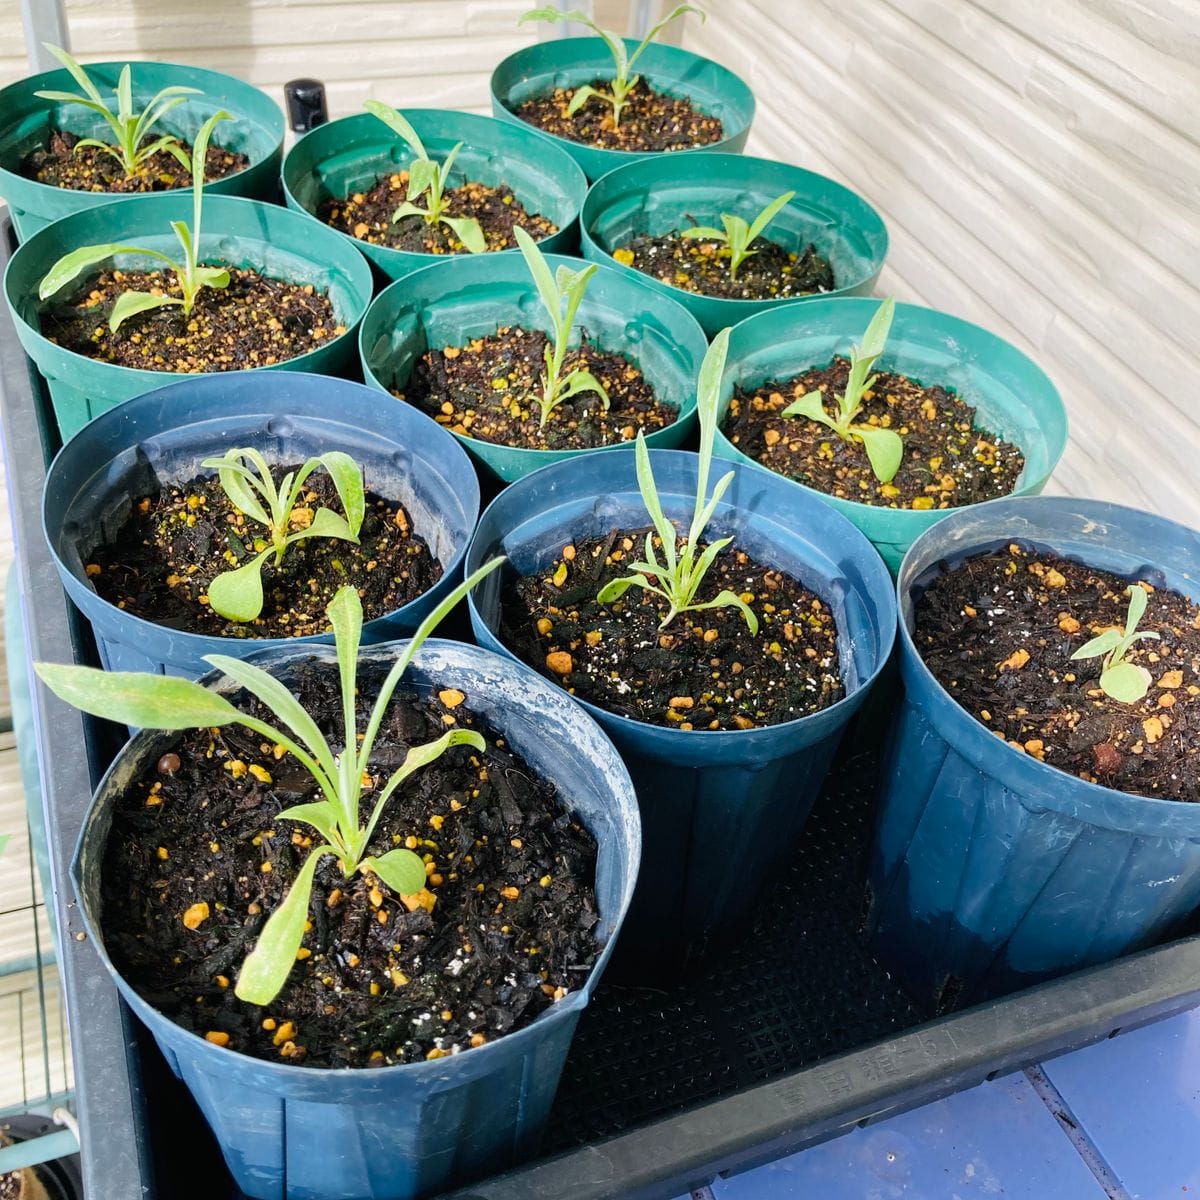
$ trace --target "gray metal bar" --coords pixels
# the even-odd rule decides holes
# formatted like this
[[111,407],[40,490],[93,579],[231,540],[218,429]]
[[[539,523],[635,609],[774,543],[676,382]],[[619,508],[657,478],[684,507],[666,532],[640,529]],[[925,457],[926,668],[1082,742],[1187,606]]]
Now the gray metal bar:
[[60,64],[45,50],[44,43],[48,42],[65,49],[70,49],[69,30],[63,0],[20,0],[20,5],[27,56],[32,69],[35,73],[53,69]]

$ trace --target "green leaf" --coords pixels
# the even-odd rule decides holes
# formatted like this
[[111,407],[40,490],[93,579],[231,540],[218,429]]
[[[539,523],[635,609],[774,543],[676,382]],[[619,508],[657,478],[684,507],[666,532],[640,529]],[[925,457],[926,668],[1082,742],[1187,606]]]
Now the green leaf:
[[472,217],[468,218],[456,218],[443,216],[439,219],[452,230],[466,249],[473,254],[484,253],[487,249],[486,239],[478,220]]
[[314,849],[297,875],[287,895],[265,924],[254,949],[244,961],[235,986],[235,995],[245,1002],[261,1006],[271,1003],[282,989],[293,966],[304,935],[315,871],[322,855],[337,853],[331,846],[321,846]]
[[1075,651],[1071,656],[1072,661],[1103,656],[1118,646],[1122,640],[1120,631],[1114,629],[1109,629],[1091,639]]
[[[122,68],[119,77],[116,93],[118,104],[118,119],[124,124],[128,124],[132,121],[133,113],[131,67],[127,62]],[[131,149],[137,149],[135,144]]]
[[863,444],[873,471],[879,481],[886,484],[891,482],[899,468],[903,459],[904,448],[902,438],[893,430],[864,425],[853,425],[850,430]]
[[1131,637],[1135,631],[1139,622],[1146,611],[1148,601],[1147,594],[1140,584],[1135,583],[1128,588],[1129,602],[1125,626],[1125,637]]
[[759,627],[757,616],[741,598],[729,590],[723,590],[712,600],[696,605],[689,605],[689,611],[698,611],[722,607],[735,607],[739,609],[744,617],[752,635],[757,635]]
[[655,25],[651,28],[628,61],[628,67],[631,68],[647,47],[666,26],[689,12],[698,15],[703,23],[706,18],[706,14],[702,9],[690,4],[684,3],[678,5]]
[[193,273],[193,281],[197,289],[201,287],[208,287],[219,290],[227,287],[230,281],[230,273],[228,268],[207,266],[197,266]]
[[[168,149],[172,145],[178,146],[178,139],[172,135],[163,135],[152,142],[139,146],[136,155],[139,164],[152,158],[155,154]],[[190,171],[190,162],[185,155],[182,162]]]
[[351,529],[343,516],[329,509],[321,508],[316,511],[310,525],[287,536],[285,545],[314,537],[334,538],[357,543],[359,538]]
[[1108,696],[1122,703],[1133,704],[1144,698],[1152,681],[1151,673],[1143,667],[1125,662],[1121,662],[1102,671],[1099,682],[1101,688]]
[[359,868],[372,871],[398,896],[409,896],[421,891],[425,887],[426,874],[423,860],[412,851],[399,847],[380,856],[364,858]]
[[597,594],[597,602],[601,604],[609,604],[618,599],[631,587],[644,585],[644,581],[641,576],[629,576],[611,580],[603,586]]
[[342,841],[338,824],[338,812],[329,801],[320,801],[293,806],[280,811],[274,819],[305,823],[314,829],[328,842],[339,848]]
[[[44,48],[52,54],[68,71],[92,102],[104,107],[103,99],[99,91],[78,61],[64,49],[48,42],[43,42]],[[77,98],[68,94],[67,98],[72,100]]]
[[252,621],[260,615],[264,601],[261,577],[261,568],[266,557],[274,551],[269,548],[240,567],[217,576],[210,582],[207,592],[211,608],[221,616],[228,620],[242,623]]
[[317,762],[326,779],[317,778],[318,783],[331,785],[336,778],[336,767],[333,754],[315,721],[299,701],[279,679],[253,663],[221,654],[205,655],[206,661],[263,703],[282,724],[291,731]]
[[574,91],[567,108],[567,116],[573,115],[578,111],[592,98],[598,98],[611,103],[611,99],[602,92],[590,85],[582,85]]
[[696,541],[703,531],[703,524],[697,524],[705,506],[709,474],[718,419],[718,410],[731,329],[727,328],[720,331],[713,339],[702,362],[697,385],[697,409],[700,427],[700,438],[697,489],[693,521],[689,536],[690,543]]
[[219,458],[211,457],[202,461],[201,467],[217,470],[219,483],[228,498],[241,513],[269,527],[272,521],[252,487],[253,474],[239,462],[248,451],[232,448]]
[[92,100],[71,93],[53,90],[44,90],[33,93],[37,97],[55,103],[65,103],[76,104],[87,109],[98,113],[106,118],[111,125],[114,119],[110,109],[100,100]]
[[221,695],[192,681],[177,677],[125,672],[111,672],[85,667],[36,662],[35,670],[43,682],[56,696],[84,712],[134,727],[167,730],[178,730],[225,725],[238,720],[241,714]]
[[860,356],[873,362],[883,353],[894,315],[895,303],[894,297],[888,297],[880,303],[865,332],[860,347]]
[[660,539],[669,574],[673,575],[676,564],[676,546],[677,532],[673,524],[666,516],[662,508],[643,431],[639,430],[635,445],[635,468],[640,492],[648,513]]
[[409,179],[406,191],[406,200],[412,202],[430,190],[438,182],[439,172],[439,166],[431,160],[418,158],[408,165]]
[[565,11],[553,6],[544,6],[526,12],[519,19],[518,24],[523,24],[530,21],[535,21],[555,23],[564,22],[574,22],[593,28],[591,17],[581,10],[575,9]]
[[562,325],[562,296],[555,277],[551,272],[544,255],[534,240],[523,227],[515,226],[513,230],[514,237],[533,280],[541,302],[557,332]]
[[129,291],[121,294],[114,303],[109,315],[108,324],[110,331],[116,332],[127,319],[144,312],[171,306],[180,306],[184,303],[180,298],[167,295],[160,296],[138,291]]
[[759,237],[778,214],[795,196],[795,191],[789,191],[777,197],[766,206],[749,226],[747,237],[747,245],[751,244]]
[[836,423],[827,413],[824,407],[824,394],[817,389],[806,393],[795,400],[784,408],[780,415],[788,418],[802,416],[821,423],[836,431]]
[[711,226],[696,226],[683,231],[680,236],[689,239],[696,239],[715,240],[724,243],[727,239],[726,233]]
[[318,460],[332,480],[342,505],[346,520],[353,535],[357,537],[365,516],[365,489],[362,469],[350,455],[340,451],[329,451],[319,456]]
[[609,407],[610,401],[607,391],[603,385],[593,374],[585,370],[581,369],[573,372],[563,381],[563,386],[558,397],[559,401],[564,401],[580,393],[591,392],[597,393],[601,400],[601,406],[606,411]]
[[333,627],[341,690],[344,748],[340,765],[340,807],[350,828],[347,832],[351,837],[358,838],[358,807],[361,784],[360,762],[365,762],[370,748],[365,743],[360,751],[358,747],[356,714],[357,666],[363,619],[362,605],[356,587],[346,586],[339,589],[326,611]]
[[[207,151],[212,134],[217,124],[224,120],[233,120],[232,114],[221,108],[205,121],[195,137],[191,156],[193,199],[193,221],[191,236],[195,256],[199,255],[201,243],[201,225],[203,198],[203,191]],[[197,260],[194,256],[188,259],[189,274],[195,267]]]
[[118,254],[137,254],[154,258],[178,270],[174,261],[165,255],[146,248],[120,243],[111,243],[81,247],[58,259],[42,279],[39,288],[39,299],[48,299],[74,280],[88,268],[102,263]]
[[429,156],[417,132],[408,120],[394,108],[377,100],[372,99],[364,102],[364,108],[382,122],[406,142],[419,159],[428,160]]
[[712,542],[706,547],[695,564],[684,598],[685,604],[690,606],[704,577],[720,551],[732,542],[732,538],[726,537]]

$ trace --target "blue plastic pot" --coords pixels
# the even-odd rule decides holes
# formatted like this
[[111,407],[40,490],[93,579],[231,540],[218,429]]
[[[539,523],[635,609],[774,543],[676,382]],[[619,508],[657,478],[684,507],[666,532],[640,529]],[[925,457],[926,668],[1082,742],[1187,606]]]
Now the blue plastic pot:
[[[890,576],[866,539],[840,514],[761,468],[731,465],[735,477],[709,528],[711,537],[730,535],[751,557],[791,573],[831,605],[837,624],[846,698],[823,711],[789,723],[744,731],[683,731],[635,721],[579,701],[612,738],[633,776],[641,810],[646,863],[622,943],[621,958],[644,975],[679,971],[710,948],[728,944],[743,933],[767,884],[792,854],[844,728],[885,664],[895,637],[895,610]],[[568,544],[618,528],[643,527],[649,522],[637,485],[633,452],[590,455],[544,468],[512,484],[486,509],[467,555],[470,568],[502,552],[521,576],[547,568]],[[698,457],[682,451],[651,451],[651,459],[665,513],[685,528],[692,514]],[[498,639],[501,573],[483,581],[468,598],[476,639],[489,648],[510,653]]]
[[[365,380],[386,391],[405,389],[416,360],[431,347],[459,346],[476,337],[494,334],[499,327],[513,323],[550,332],[550,322],[523,257],[506,254],[504,258],[455,256],[389,286],[371,305],[360,329],[360,352]],[[683,443],[694,425],[696,379],[708,344],[695,318],[678,304],[665,302],[646,286],[603,267],[591,278],[576,324],[606,350],[628,353],[637,363],[660,401],[679,407],[677,421],[647,436],[650,446],[675,447]],[[578,457],[585,451],[528,449],[455,435],[469,452],[506,483],[549,463]],[[551,269],[585,267],[581,260],[548,255]]]
[[[491,81],[492,110],[496,117],[534,130],[539,136],[570,154],[592,181],[626,163],[665,156],[657,152],[629,152],[597,147],[546,133],[523,121],[513,111],[525,101],[551,92],[559,87],[572,88],[613,76],[613,56],[599,37],[554,38],[529,46],[505,58],[494,70]],[[706,152],[740,152],[746,141],[755,110],[755,97],[746,82],[722,65],[682,48],[653,42],[638,60],[636,72],[660,93],[690,98],[697,109],[722,120],[725,137],[711,145],[669,152],[671,157]],[[625,38],[626,47],[631,54],[639,43]]]
[[[142,109],[161,88],[181,85],[197,88],[202,94],[188,97],[165,117],[156,130],[181,136],[191,143],[205,120],[223,106],[237,118],[220,126],[214,140],[221,147],[245,154],[251,163],[243,170],[205,185],[206,192],[269,200],[275,199],[284,135],[284,117],[278,105],[263,91],[230,75],[190,66],[149,62],[131,62],[132,93],[135,109]],[[96,193],[59,188],[32,180],[19,172],[20,163],[34,149],[46,145],[51,127],[108,141],[113,137],[104,119],[79,105],[58,103],[37,98],[37,90],[80,91],[66,69],[59,68],[21,80],[0,91],[0,194],[8,204],[19,240],[24,240],[51,222],[84,209],[135,199],[138,194]],[[124,62],[87,64],[86,70],[115,111],[113,97]]]
[[203,656],[217,652],[242,658],[255,650],[331,642],[331,635],[297,639],[231,638],[200,635],[158,625],[120,609],[98,596],[84,568],[92,547],[115,534],[137,497],[150,491],[155,480],[184,480],[205,472],[199,463],[236,446],[255,446],[273,462],[297,462],[332,449],[346,450],[363,466],[367,488],[404,505],[418,534],[424,537],[444,572],[433,588],[403,607],[364,624],[364,642],[381,641],[409,634],[461,577],[461,565],[479,510],[479,487],[469,460],[448,432],[409,405],[381,403],[378,392],[358,383],[281,371],[196,377],[147,393],[94,420],[62,449],[49,469],[43,500],[43,526],[65,589],[92,625],[105,668],[197,677],[210,669]]
[[[670,154],[622,166],[597,181],[590,189],[581,214],[581,241],[583,256],[629,273],[687,307],[710,336],[755,314],[784,306],[805,305],[829,296],[869,295],[880,273],[889,246],[886,228],[877,211],[856,193],[829,178],[786,163],[733,154],[703,156]],[[721,228],[721,213],[734,213],[750,220],[778,196],[790,190],[796,194],[770,224],[765,237],[798,252],[811,243],[832,263],[837,290],[817,295],[765,300],[728,299],[702,295],[668,284],[611,257],[635,236],[655,236],[701,224]]]
[[[412,1200],[499,1170],[536,1151],[577,1022],[607,963],[631,897],[640,855],[638,816],[630,778],[605,734],[565,694],[533,673],[476,647],[432,639],[421,649],[404,680],[422,694],[452,686],[468,695],[470,706],[543,776],[556,784],[564,802],[598,841],[596,888],[602,953],[581,986],[523,1028],[486,1045],[444,1059],[376,1069],[318,1069],[260,1060],[209,1043],[162,1016],[120,976],[107,953],[102,933],[101,869],[114,803],[129,783],[178,740],[178,735],[144,731],[127,744],[101,782],[81,833],[71,873],[87,933],[128,1005],[149,1028],[173,1071],[185,1082],[214,1131],[235,1182],[251,1200]],[[267,651],[254,659],[286,681],[288,668],[316,656],[335,662],[331,646]],[[359,661],[391,662],[395,645],[364,650]],[[202,681],[226,693],[237,689],[214,671]]]
[[[573,253],[578,245],[578,217],[587,188],[587,180],[572,158],[521,123],[516,126],[483,116],[449,110],[404,108],[404,113],[434,159],[442,160],[459,141],[463,144],[451,175],[454,187],[467,180],[493,185],[506,184],[531,215],[539,214],[554,222],[559,231],[539,243],[545,252]],[[402,170],[414,158],[410,147],[371,113],[362,113],[322,125],[298,140],[283,162],[283,183],[288,207],[312,217],[328,230],[315,214],[323,201],[371,189],[382,176]],[[395,280],[448,256],[409,252],[374,244],[333,230],[367,256],[386,278]]]
[[937,683],[911,640],[916,600],[937,572],[1015,541],[1200,599],[1200,533],[1150,514],[1098,501],[1048,497],[998,500],[953,513],[916,539],[899,572],[901,671],[907,693],[896,719],[885,767],[870,876],[870,925],[875,952],[925,1005],[938,1012],[965,1005],[1146,946],[1172,933],[1200,904],[1200,805],[1132,795],[1087,782],[1013,749],[967,712]]
[[[64,441],[100,413],[128,399],[185,376],[170,372],[142,370],[97,360],[62,348],[43,334],[37,286],[59,257],[82,246],[115,243],[132,244],[178,257],[179,247],[169,222],[192,219],[192,196],[178,191],[151,195],[77,212],[40,231],[23,244],[11,258],[4,280],[5,295],[22,345],[48,383],[58,428]],[[337,375],[355,370],[355,332],[371,298],[373,285],[369,264],[345,238],[277,205],[215,195],[204,203],[200,260],[218,261],[302,285],[310,283],[329,294],[336,321],[346,329],[309,352],[277,364],[252,369],[255,375],[282,369]],[[134,254],[115,256],[116,265],[127,268],[155,264]],[[217,376],[228,380],[234,373],[225,371]]]
[[[1017,348],[985,329],[936,310],[909,304],[897,304],[881,366],[927,383],[952,387],[977,410],[979,424],[1021,448],[1026,460],[1013,495],[1039,493],[1061,457],[1067,443],[1067,414],[1059,393],[1042,370]],[[786,381],[814,367],[826,365],[836,354],[848,355],[850,346],[860,341],[880,302],[872,298],[816,298],[799,307],[774,308],[744,320],[731,333],[720,413],[723,420],[735,387],[753,390],[768,381]],[[919,511],[875,506],[831,496],[793,480],[795,488],[820,498],[844,514],[872,541],[894,575],[913,539],[952,510]],[[734,461],[753,462],[718,429],[714,446],[716,455]]]

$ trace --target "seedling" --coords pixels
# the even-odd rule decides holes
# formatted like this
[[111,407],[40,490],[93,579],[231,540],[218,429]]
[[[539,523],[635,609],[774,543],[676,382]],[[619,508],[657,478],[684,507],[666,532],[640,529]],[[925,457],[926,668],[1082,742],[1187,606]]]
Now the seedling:
[[[645,560],[629,564],[635,574],[609,581],[596,597],[601,604],[612,603],[634,585],[657,595],[667,602],[668,612],[658,627],[664,630],[679,613],[731,606],[740,609],[752,634],[758,633],[758,618],[745,602],[730,590],[722,590],[714,599],[697,604],[694,597],[716,557],[733,539],[729,536],[712,542],[698,555],[699,541],[717,506],[736,474],[732,470],[722,477],[708,496],[708,483],[717,419],[717,409],[730,329],[724,329],[714,339],[705,356],[699,375],[697,405],[701,430],[696,494],[692,522],[682,546],[677,546],[678,535],[672,522],[665,516],[657,490],[643,433],[639,431],[635,449],[638,486],[654,527],[645,540]],[[664,558],[659,559],[653,543],[656,532]]]
[[750,248],[771,222],[794,196],[796,192],[790,191],[778,197],[767,205],[751,223],[736,215],[721,213],[721,219],[724,229],[720,230],[710,226],[698,226],[683,231],[681,237],[716,241],[727,246],[730,262],[730,279],[736,279],[738,269],[744,261],[759,252]]
[[890,296],[880,304],[864,334],[861,345],[852,346],[850,352],[850,368],[844,393],[836,399],[836,414],[830,417],[824,406],[824,397],[820,390],[809,391],[782,410],[783,417],[803,416],[825,425],[846,442],[858,441],[863,444],[873,471],[880,483],[889,484],[900,467],[903,456],[903,441],[895,431],[883,427],[854,423],[862,408],[865,394],[878,378],[869,373],[885,347],[894,312],[895,302]]
[[188,154],[176,136],[167,134],[146,142],[146,138],[167,113],[183,102],[185,96],[200,94],[198,89],[184,86],[170,86],[159,91],[140,113],[133,111],[131,69],[128,64],[122,68],[116,91],[118,113],[114,115],[83,67],[66,51],[50,43],[42,44],[67,70],[79,85],[83,94],[50,90],[35,92],[37,97],[54,102],[80,105],[100,115],[111,129],[114,139],[112,144],[96,138],[83,138],[73,147],[76,153],[86,147],[95,148],[114,157],[121,165],[127,177],[137,174],[143,165],[159,152],[165,151],[175,157],[186,170],[190,169]]
[[193,200],[193,221],[190,228],[186,221],[172,221],[170,225],[181,245],[184,256],[182,264],[157,250],[125,244],[103,244],[79,248],[57,261],[42,280],[39,289],[39,298],[46,300],[77,278],[83,271],[117,254],[128,253],[143,255],[163,262],[175,273],[180,292],[179,296],[138,291],[123,292],[113,305],[108,322],[110,331],[115,332],[125,320],[139,313],[170,306],[180,306],[185,316],[191,315],[200,291],[205,287],[222,289],[228,286],[230,274],[227,268],[200,265],[198,261],[200,243],[205,157],[212,132],[218,122],[232,118],[228,112],[221,110],[208,119],[201,128],[194,142],[191,160]]
[[651,29],[631,55],[628,51],[623,38],[618,34],[601,28],[585,13],[579,10],[564,11],[551,6],[534,9],[524,14],[519,23],[534,21],[559,23],[564,22],[576,22],[590,29],[605,42],[614,59],[615,74],[607,93],[587,84],[575,90],[567,109],[567,115],[574,115],[589,99],[596,98],[612,106],[614,127],[619,127],[622,113],[630,94],[637,86],[640,76],[630,74],[636,62],[659,33],[669,24],[688,13],[698,14],[702,21],[707,18],[705,12],[696,6],[687,3],[677,5],[670,13]]
[[1125,656],[1137,641],[1145,639],[1159,639],[1160,635],[1152,631],[1137,632],[1137,626],[1146,609],[1147,597],[1145,590],[1137,583],[1128,588],[1129,603],[1124,631],[1109,629],[1088,641],[1071,655],[1072,661],[1076,660],[1103,657],[1099,685],[1106,695],[1122,703],[1131,704],[1141,700],[1146,694],[1152,681],[1151,673],[1142,666],[1125,661]]
[[361,792],[374,786],[366,774],[377,735],[396,686],[424,641],[468,590],[505,561],[498,557],[485,564],[452,592],[426,618],[398,656],[379,691],[364,733],[359,735],[355,718],[358,655],[363,615],[356,589],[348,586],[338,591],[327,611],[334,629],[343,713],[344,747],[337,755],[311,716],[279,680],[251,663],[222,655],[208,655],[205,660],[259,700],[288,732],[236,708],[220,693],[183,678],[41,663],[35,668],[45,685],[60,698],[86,712],[143,729],[180,730],[237,724],[284,748],[308,769],[323,798],[284,809],[276,818],[310,826],[319,837],[285,897],[265,923],[255,947],[241,967],[235,989],[238,998],[256,1005],[268,1005],[284,986],[302,942],[315,872],[323,856],[334,855],[345,878],[373,874],[400,897],[420,894],[427,878],[422,859],[404,847],[369,856],[366,849],[389,799],[404,781],[454,746],[467,745],[480,752],[487,747],[482,735],[466,729],[453,729],[431,743],[409,747],[404,760],[379,792],[365,824],[360,821]]
[[543,428],[553,409],[573,396],[590,391],[598,394],[603,409],[607,410],[610,402],[606,389],[592,373],[581,368],[562,376],[562,367],[575,318],[589,282],[598,268],[594,263],[576,271],[562,264],[553,275],[544,256],[532,237],[522,227],[514,227],[514,234],[553,327],[553,339],[544,349],[545,370],[541,381],[542,391],[538,401],[541,412],[539,428]]
[[[260,615],[263,603],[261,569],[267,557],[274,553],[276,568],[282,563],[288,545],[313,537],[338,538],[356,543],[366,509],[362,470],[349,455],[336,450],[307,460],[298,471],[287,473],[276,488],[266,459],[254,448],[236,448],[217,458],[204,459],[202,466],[217,469],[220,485],[232,504],[247,517],[266,527],[267,537],[254,540],[255,557],[235,569],[214,577],[207,592],[211,608],[226,619],[240,622],[251,621]],[[324,468],[335,485],[345,516],[320,506],[315,512],[296,508],[306,482],[319,467]],[[303,526],[301,513],[309,522]]]
[[[462,147],[462,142],[456,144],[441,164],[430,158],[418,134],[405,117],[392,107],[375,100],[367,100],[363,106],[406,142],[416,157],[407,167],[409,177],[405,202],[396,209],[392,217],[393,224],[407,216],[420,215],[427,225],[445,224],[470,253],[481,253],[487,250],[485,237],[478,221],[471,217],[454,217],[447,215],[448,204],[444,194],[453,163]],[[414,202],[425,197],[425,209]]]

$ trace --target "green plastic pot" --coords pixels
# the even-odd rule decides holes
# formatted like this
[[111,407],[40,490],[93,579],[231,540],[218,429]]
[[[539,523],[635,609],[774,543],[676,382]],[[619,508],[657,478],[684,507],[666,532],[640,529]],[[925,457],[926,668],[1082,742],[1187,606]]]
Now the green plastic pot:
[[[785,163],[734,154],[696,156],[672,154],[619,167],[592,186],[582,211],[581,240],[584,257],[628,272],[686,306],[710,336],[759,312],[835,296],[869,294],[880,273],[889,246],[885,223],[872,206],[849,189],[824,176]],[[790,190],[796,194],[769,226],[766,237],[793,250],[801,250],[811,242],[831,262],[838,288],[813,297],[761,300],[725,299],[699,295],[665,283],[615,260],[611,253],[637,235],[655,236],[697,224],[721,227],[720,215],[729,211],[751,220],[773,199]]]
[[[933,309],[898,303],[881,365],[928,384],[936,383],[954,389],[977,410],[979,425],[1019,446],[1027,462],[1011,495],[1039,494],[1066,447],[1068,428],[1066,409],[1053,383],[1035,363],[1009,343],[986,329]],[[736,386],[751,390],[770,380],[786,380],[847,352],[862,336],[880,301],[863,297],[813,300],[798,308],[778,308],[755,316],[738,325],[731,333],[720,410],[722,420]],[[840,499],[792,480],[799,491],[815,495],[848,517],[874,544],[894,576],[913,541],[933,524],[961,508],[923,511],[891,509]],[[737,449],[718,429],[714,453],[734,462],[756,462]]]
[[[179,246],[169,222],[192,219],[192,196],[176,191],[80,211],[36,233],[14,253],[5,276],[5,294],[20,340],[48,383],[59,428],[64,442],[96,415],[130,398],[181,378],[175,373],[135,369],[94,360],[58,346],[41,333],[38,283],[61,255],[81,246],[117,242],[132,243],[178,256]],[[204,205],[200,259],[218,260],[237,267],[251,267],[276,278],[313,286],[330,294],[337,320],[347,330],[306,354],[258,370],[284,369],[331,375],[354,371],[354,335],[372,296],[372,276],[367,262],[345,239],[280,206],[227,196],[212,196]],[[134,254],[122,254],[112,260],[125,268],[143,267],[152,261]]]
[[[469,179],[489,185],[507,184],[531,215],[540,214],[554,222],[559,232],[539,242],[546,252],[572,253],[578,246],[578,218],[588,186],[586,178],[570,156],[550,146],[526,126],[516,127],[491,118],[448,110],[404,108],[405,114],[433,158],[441,160],[461,141],[462,147],[450,176],[454,187]],[[362,113],[320,126],[296,142],[283,163],[283,184],[288,207],[308,215],[328,230],[315,214],[323,201],[370,189],[382,176],[402,170],[414,158],[409,146],[372,114]],[[392,281],[448,256],[409,252],[377,245],[334,231],[368,257]]]
[[[189,66],[148,62],[131,62],[133,104],[140,109],[163,88],[174,85],[198,88],[201,94],[187,97],[154,128],[193,141],[203,122],[221,107],[233,114],[237,121],[223,123],[215,140],[218,145],[245,154],[251,162],[247,169],[207,185],[206,191],[271,201],[276,194],[285,128],[283,115],[278,105],[262,91],[230,75]],[[133,199],[137,196],[69,190],[33,181],[19,173],[19,164],[30,151],[46,144],[51,127],[111,141],[111,133],[102,118],[81,106],[43,100],[34,95],[38,90],[80,91],[68,72],[62,68],[29,77],[0,91],[0,194],[9,205],[18,238],[24,240],[51,222],[83,210]],[[124,62],[87,64],[86,71],[106,98],[114,92]]]
[[[550,324],[522,256],[506,254],[502,256],[452,256],[389,286],[371,305],[361,327],[359,343],[365,381],[385,391],[405,389],[414,364],[430,347],[458,346],[513,322],[550,333]],[[681,305],[664,301],[638,281],[602,267],[592,276],[576,323],[607,350],[625,352],[635,359],[660,400],[679,406],[680,414],[674,423],[647,436],[648,445],[666,448],[681,446],[693,427],[696,400],[695,383],[707,346],[703,330]],[[473,456],[507,484],[549,463],[597,451],[525,449],[455,435]],[[576,269],[586,265],[577,259],[549,255],[551,270],[563,265]],[[629,443],[618,443],[601,451],[616,449]]]
[[[599,148],[537,130],[539,136],[568,152],[593,182],[617,167],[645,159],[676,158],[700,153],[721,152],[738,153],[744,147],[755,112],[755,97],[743,79],[718,63],[678,47],[653,42],[637,62],[637,74],[655,90],[671,96],[690,98],[697,109],[722,121],[726,136],[718,142],[688,150],[638,153]],[[492,110],[497,118],[531,129],[537,129],[516,116],[515,109],[528,100],[561,88],[571,88],[613,76],[613,57],[604,42],[597,37],[555,39],[535,44],[506,57],[496,68],[491,79]],[[626,38],[626,46],[631,53],[639,43]]]

